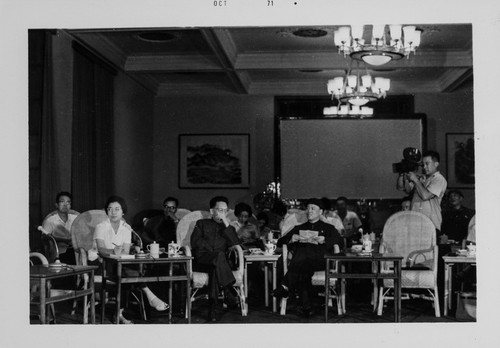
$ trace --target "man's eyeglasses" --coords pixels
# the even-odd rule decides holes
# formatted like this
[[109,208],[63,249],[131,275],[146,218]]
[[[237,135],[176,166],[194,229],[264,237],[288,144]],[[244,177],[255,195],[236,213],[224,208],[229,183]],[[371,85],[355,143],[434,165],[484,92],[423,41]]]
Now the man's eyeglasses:
[[164,205],[164,209],[165,208],[168,210],[176,210],[177,208],[176,206],[172,206]]
[[71,201],[58,201],[58,204],[71,204]]

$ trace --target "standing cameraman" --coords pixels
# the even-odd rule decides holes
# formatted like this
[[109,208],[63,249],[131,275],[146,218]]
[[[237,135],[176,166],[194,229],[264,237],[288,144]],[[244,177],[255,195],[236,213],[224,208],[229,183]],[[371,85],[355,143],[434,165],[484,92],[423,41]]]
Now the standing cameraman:
[[411,210],[420,212],[429,217],[435,226],[438,235],[440,234],[442,219],[440,204],[446,190],[447,186],[446,180],[443,176],[437,169],[439,165],[440,157],[436,151],[425,151],[423,155],[422,163],[424,176],[419,175],[411,171],[399,175],[397,182],[397,189],[405,191],[408,194],[413,192],[413,196],[411,204]]

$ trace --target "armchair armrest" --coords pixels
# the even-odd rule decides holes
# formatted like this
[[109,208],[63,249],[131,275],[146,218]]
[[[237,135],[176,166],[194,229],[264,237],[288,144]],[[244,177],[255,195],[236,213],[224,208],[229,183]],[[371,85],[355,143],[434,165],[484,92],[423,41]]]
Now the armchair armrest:
[[287,273],[288,265],[288,248],[286,244],[283,244],[282,247],[282,255],[283,269],[283,273],[285,274]]
[[[183,250],[184,254],[187,256],[191,257],[192,255],[192,253],[190,247],[187,245],[183,245],[185,246],[181,246],[181,250]],[[189,270],[189,271],[192,276],[192,262]]]
[[234,245],[229,248],[237,251],[238,257],[238,268],[237,272],[243,274],[244,270],[244,255],[242,247],[239,245]]

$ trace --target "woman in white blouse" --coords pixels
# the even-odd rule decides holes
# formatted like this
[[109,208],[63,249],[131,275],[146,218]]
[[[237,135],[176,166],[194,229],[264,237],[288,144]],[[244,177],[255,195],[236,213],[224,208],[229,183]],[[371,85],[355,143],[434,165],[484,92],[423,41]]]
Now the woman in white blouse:
[[[94,239],[99,253],[103,255],[110,254],[129,254],[131,243],[131,234],[132,228],[127,224],[123,218],[127,211],[127,206],[125,200],[118,196],[110,196],[105,205],[105,209],[108,216],[108,219],[97,225],[94,232]],[[159,311],[163,311],[169,308],[168,304],[158,298],[146,285],[141,283],[139,286],[146,296],[151,307]],[[124,266],[123,271],[126,276],[139,276],[139,271]],[[120,311],[120,323],[131,324],[132,322],[124,317],[122,308]]]

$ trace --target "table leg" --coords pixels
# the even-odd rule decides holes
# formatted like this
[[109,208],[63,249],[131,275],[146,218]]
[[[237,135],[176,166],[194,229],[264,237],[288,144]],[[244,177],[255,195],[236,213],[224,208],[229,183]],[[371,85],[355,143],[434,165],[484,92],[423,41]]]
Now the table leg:
[[46,282],[45,278],[41,278],[40,281],[40,318],[41,324],[46,324]]
[[[377,308],[378,296],[377,278],[376,278],[372,280],[373,286],[372,301],[373,303],[372,304],[373,312],[375,312]],[[372,272],[373,274],[377,274],[379,273],[378,268],[378,262],[376,261],[372,261]]]
[[269,298],[268,279],[268,263],[266,262],[264,262],[264,274],[265,296],[265,306],[268,307],[269,305]]
[[186,290],[187,288],[187,306],[186,306],[188,318],[188,322],[190,325],[191,321],[191,277],[192,261],[188,259],[187,271],[186,269],[187,275],[187,282],[186,280],[187,285]]
[[[273,261],[272,264],[273,269],[272,270],[272,283],[273,289],[276,289],[277,285],[277,261]],[[277,312],[277,301],[276,297],[273,296],[272,298],[273,304],[273,312]]]
[[330,263],[328,259],[326,259],[326,264],[325,283],[325,322],[328,322],[328,306],[330,287],[330,276],[329,278],[330,270]]
[[395,322],[401,322],[401,262],[402,261],[398,260],[394,262],[396,277],[394,280],[394,287],[395,295],[394,299],[395,303],[394,305],[395,309]]
[[90,280],[89,285],[91,290],[92,288],[92,291],[90,299],[90,319],[92,324],[95,324],[95,294],[94,275],[94,270],[91,270],[90,276]]
[[117,265],[117,286],[116,305],[116,311],[115,316],[116,324],[119,324],[119,320],[121,304],[121,284],[122,276],[121,278],[122,270],[122,266],[120,262],[118,262]]
[[[169,284],[169,321],[170,325],[172,321],[172,298],[173,294],[172,287],[172,282],[170,279]],[[173,263],[170,263],[169,266],[169,276],[172,277],[173,275]]]
[[106,278],[105,266],[105,262],[104,259],[101,265],[101,271],[102,279],[100,295],[101,305],[101,324],[103,324],[104,323],[105,311],[106,298],[105,298]]
[[450,295],[451,289],[452,269],[452,265],[446,262],[444,262],[444,277],[445,275],[444,284],[445,288],[444,289],[444,316],[448,316],[448,311],[451,307],[451,293]]
[[244,261],[244,287],[245,297],[248,301],[248,262],[246,261]]
[[[83,324],[88,324],[88,305],[87,307],[88,302],[88,300],[87,302],[88,297],[86,294],[83,298]],[[87,284],[84,288],[84,290],[86,290],[88,285]]]

